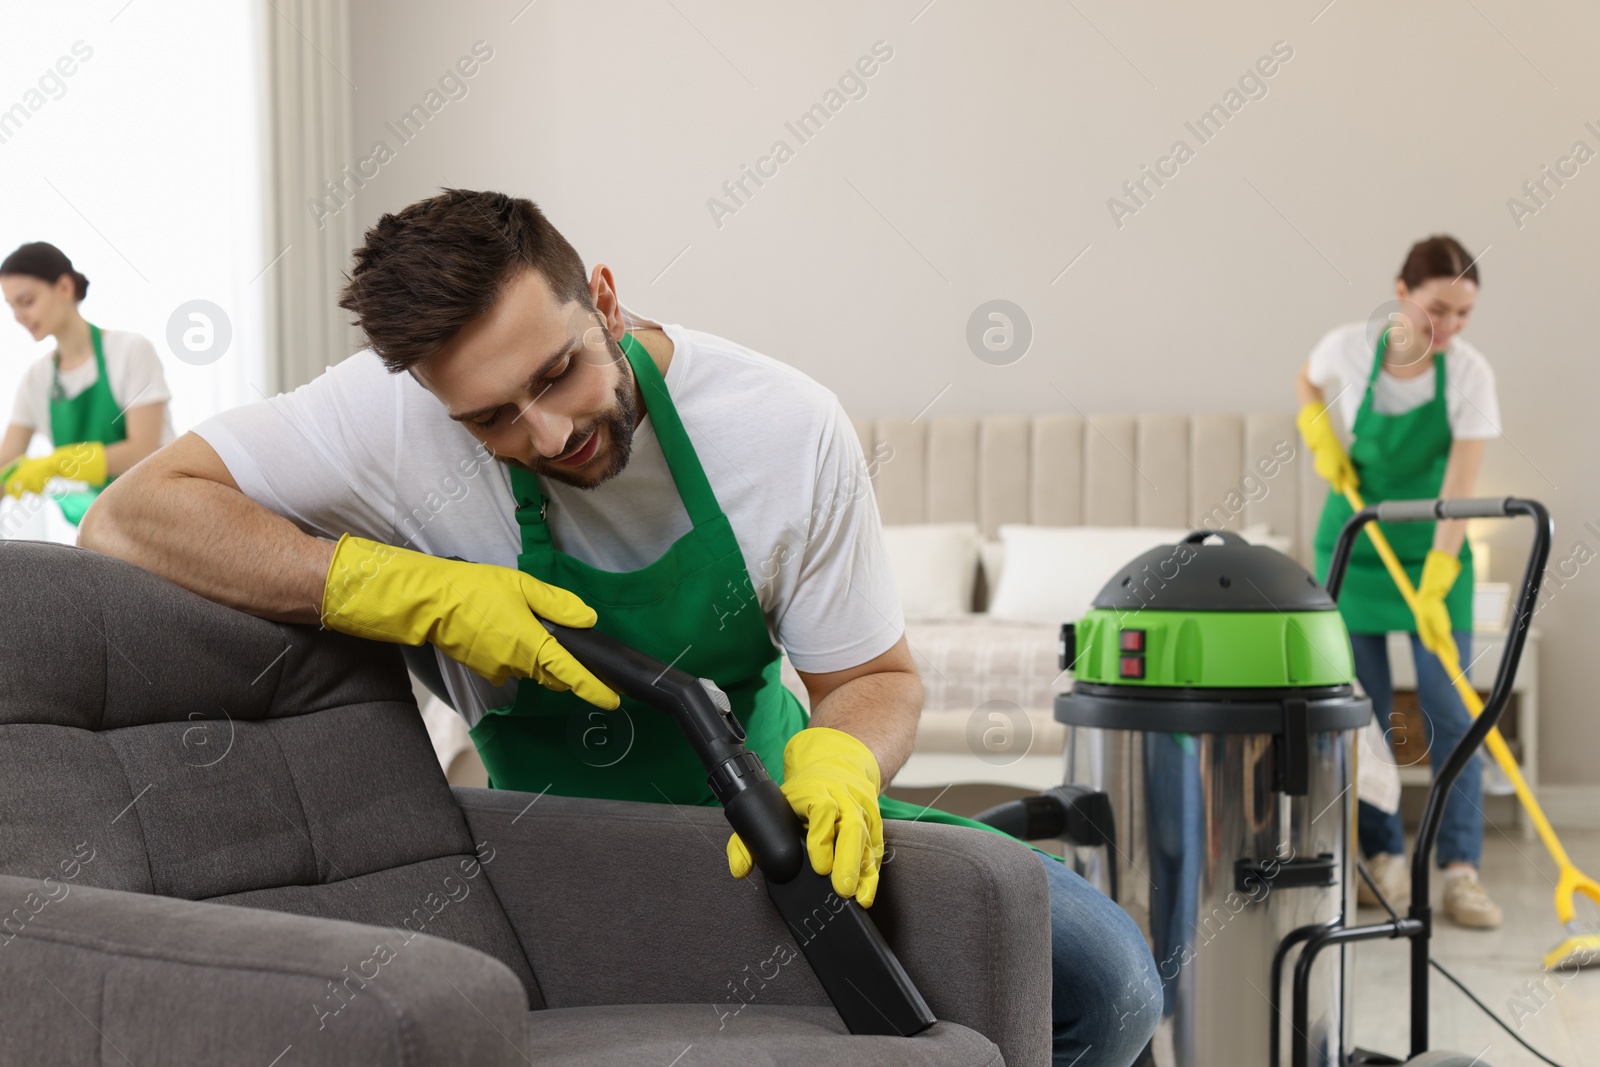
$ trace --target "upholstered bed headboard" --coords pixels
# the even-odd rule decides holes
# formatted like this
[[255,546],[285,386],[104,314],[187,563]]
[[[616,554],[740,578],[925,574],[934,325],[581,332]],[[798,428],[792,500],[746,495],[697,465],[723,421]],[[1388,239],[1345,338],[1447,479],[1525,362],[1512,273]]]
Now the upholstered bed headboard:
[[1233,529],[1266,522],[1274,535],[1291,538],[1295,557],[1310,567],[1312,535],[1328,488],[1316,474],[1289,414],[1151,414],[1092,416],[1052,414],[904,419],[853,419],[871,469],[880,512],[885,523],[976,522],[986,537],[994,537],[1000,524],[1197,527]]

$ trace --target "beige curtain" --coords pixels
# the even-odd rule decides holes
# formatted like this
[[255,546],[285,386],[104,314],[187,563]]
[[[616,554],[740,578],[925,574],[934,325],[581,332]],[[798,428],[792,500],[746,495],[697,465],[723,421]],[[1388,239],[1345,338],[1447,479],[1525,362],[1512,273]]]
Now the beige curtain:
[[270,390],[287,391],[316,377],[325,367],[343,359],[363,343],[336,302],[354,245],[352,200],[358,187],[350,180],[352,111],[355,88],[349,45],[348,0],[271,0],[262,7],[268,51],[270,157],[269,224],[271,255],[278,257],[261,279],[268,286]]

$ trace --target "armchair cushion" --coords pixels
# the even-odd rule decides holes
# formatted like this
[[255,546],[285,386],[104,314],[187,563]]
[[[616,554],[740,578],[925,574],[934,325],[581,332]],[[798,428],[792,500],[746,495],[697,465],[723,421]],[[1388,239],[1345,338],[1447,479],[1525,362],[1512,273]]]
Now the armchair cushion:
[[815,1067],[819,1064],[868,1064],[877,1067],[996,1067],[1006,1062],[993,1042],[964,1026],[942,1021],[913,1038],[850,1036],[831,1007],[751,1005],[736,1015],[715,1013],[702,1004],[656,1004],[547,1010],[531,1014],[528,1053],[533,1065],[559,1064],[563,1067],[632,1067],[639,1064],[692,1064],[696,1067]]
[[[842,1026],[756,876],[736,882],[728,874],[723,846],[729,829],[721,810],[565,798],[456,787],[455,792],[475,839],[493,843],[498,854],[485,870],[533,965],[547,1006],[560,1009],[614,1005],[687,1004],[713,1024],[728,1012],[794,1006],[818,1007],[835,1028]],[[1049,1063],[1050,987],[1048,886],[1040,859],[1019,843],[983,831],[890,820],[885,823],[887,860],[879,897],[869,912],[939,1018],[988,1036],[1014,1067]]]

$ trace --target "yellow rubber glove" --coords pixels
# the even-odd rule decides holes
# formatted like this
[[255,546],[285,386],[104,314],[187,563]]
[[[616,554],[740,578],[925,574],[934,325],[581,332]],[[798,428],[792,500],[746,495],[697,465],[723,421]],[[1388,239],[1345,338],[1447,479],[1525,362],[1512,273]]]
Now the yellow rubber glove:
[[1310,402],[1303,406],[1297,417],[1296,424],[1307,445],[1312,451],[1316,471],[1336,492],[1343,493],[1347,487],[1353,489],[1359,487],[1359,478],[1334,429],[1332,416],[1322,403]]
[[1436,655],[1448,643],[1453,643],[1452,629],[1448,611],[1444,602],[1461,570],[1460,558],[1436,550],[1430,550],[1425,560],[1420,582],[1417,587],[1417,598],[1414,613],[1419,637],[1424,647]]
[[82,442],[61,446],[47,456],[20,459],[7,477],[4,486],[5,496],[19,497],[26,493],[42,494],[47,483],[55,477],[84,482],[94,486],[102,486],[107,480],[107,462],[105,446],[97,442]]
[[560,691],[570,689],[587,702],[609,710],[618,707],[620,698],[568,653],[535,618],[535,612],[560,626],[593,627],[597,615],[577,596],[511,568],[445,559],[348,535],[339,538],[326,580],[321,607],[322,623],[331,629],[373,640],[414,645],[429,642],[498,686],[510,677],[531,678],[547,688]]
[[[810,727],[797,732],[785,746],[782,791],[807,828],[807,849],[813,869],[820,874],[831,874],[833,891],[841,897],[854,897],[864,907],[869,907],[875,898],[884,846],[881,814],[878,805],[880,773],[876,758],[862,742],[848,733],[825,727]],[[726,847],[730,870],[735,879],[749,875],[754,860],[737,834],[732,834]]]

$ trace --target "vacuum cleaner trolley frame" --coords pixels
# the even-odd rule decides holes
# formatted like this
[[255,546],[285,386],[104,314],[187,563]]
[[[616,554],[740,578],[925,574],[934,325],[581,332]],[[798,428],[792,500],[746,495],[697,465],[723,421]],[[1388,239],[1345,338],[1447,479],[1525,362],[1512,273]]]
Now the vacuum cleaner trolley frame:
[[1362,940],[1407,938],[1411,943],[1410,991],[1411,1057],[1422,1056],[1429,1048],[1429,951],[1433,922],[1430,894],[1430,863],[1448,794],[1469,760],[1504,713],[1527,636],[1553,536],[1552,521],[1546,508],[1535,500],[1508,498],[1386,501],[1360,509],[1342,528],[1333,551],[1325,587],[1336,601],[1358,536],[1367,522],[1431,522],[1439,520],[1525,516],[1534,521],[1534,537],[1495,682],[1484,709],[1445,760],[1430,788],[1412,857],[1412,896],[1408,915],[1369,925],[1345,926],[1342,917],[1329,924],[1305,926],[1290,932],[1280,943],[1272,963],[1270,1067],[1280,1067],[1282,979],[1289,953],[1296,945],[1303,945],[1294,967],[1291,1020],[1294,1031],[1292,1067],[1309,1067],[1311,1052],[1308,1029],[1310,975],[1317,954],[1330,946]]

